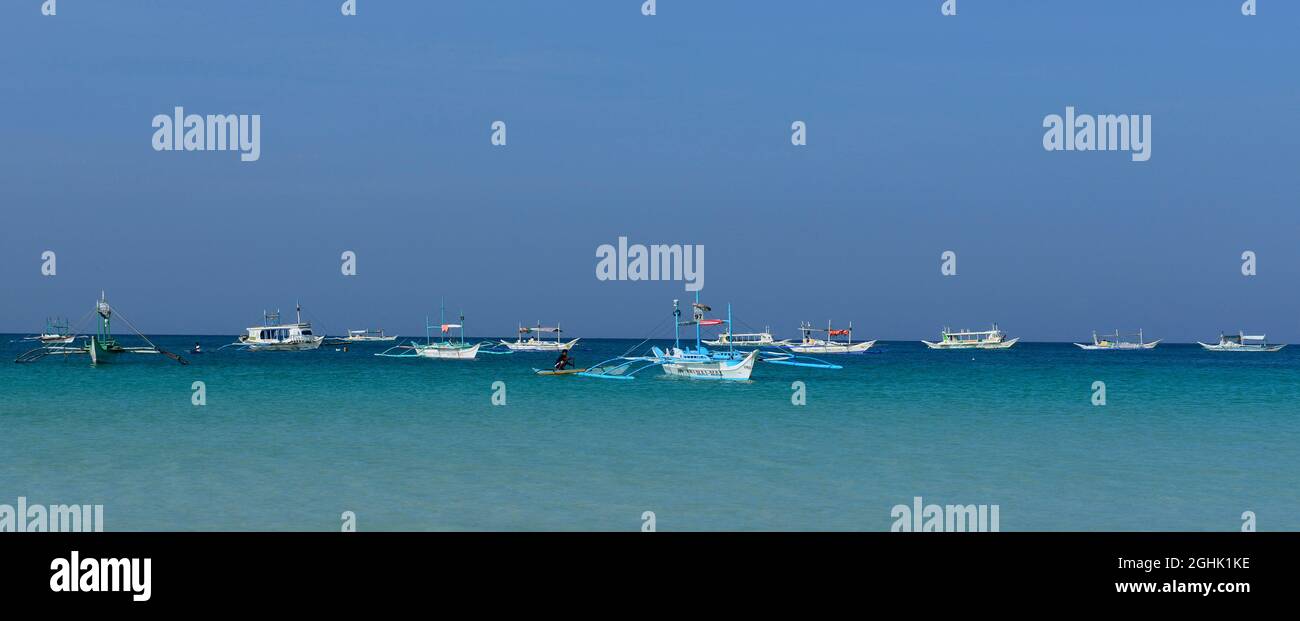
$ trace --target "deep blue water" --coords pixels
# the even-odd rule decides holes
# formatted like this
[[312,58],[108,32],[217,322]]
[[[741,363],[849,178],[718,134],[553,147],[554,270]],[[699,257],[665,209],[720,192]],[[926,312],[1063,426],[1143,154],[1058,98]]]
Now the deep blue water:
[[[24,347],[8,334],[0,381],[0,503],[103,503],[106,530],[338,530],[342,511],[355,511],[360,529],[638,530],[643,511],[654,510],[659,530],[889,530],[891,507],[921,495],[928,504],[999,504],[1001,530],[1238,530],[1243,511],[1255,511],[1260,530],[1300,530],[1300,346],[1274,354],[1214,354],[1191,345],[1165,344],[1150,352],[1085,352],[1067,344],[1022,343],[1005,352],[931,352],[914,342],[882,343],[866,355],[830,356],[843,370],[812,370],[760,364],[749,383],[705,382],[668,378],[655,369],[630,382],[532,375],[531,368],[550,365],[550,354],[483,356],[472,362],[385,359],[371,356],[381,345],[301,353],[214,351],[230,337],[157,337],[162,347],[184,352],[198,339],[208,351],[184,367],[157,356],[135,356],[93,369],[85,359],[48,358],[32,365],[8,362]],[[583,340],[575,352],[582,365],[620,353],[637,341]],[[1106,382],[1107,405],[1092,406],[1093,381]],[[206,384],[207,406],[191,405],[193,381]],[[791,404],[794,381],[806,382],[807,406]],[[494,381],[506,382],[506,406],[491,405]]]

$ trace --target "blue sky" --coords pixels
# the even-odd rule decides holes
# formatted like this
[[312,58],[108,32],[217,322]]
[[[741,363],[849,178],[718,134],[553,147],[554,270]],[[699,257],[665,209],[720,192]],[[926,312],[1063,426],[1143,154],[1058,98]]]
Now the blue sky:
[[[101,289],[146,333],[236,333],[270,307],[289,310],[298,298],[331,333],[372,325],[412,335],[441,301],[466,312],[470,333],[505,334],[519,322],[562,320],[574,335],[641,337],[686,293],[680,282],[603,282],[595,279],[595,248],[625,235],[633,242],[705,245],[707,302],[735,304],[739,319],[790,337],[801,320],[854,322],[859,338],[928,339],[944,325],[979,327],[996,320],[1012,335],[1031,340],[1078,340],[1097,330],[1145,328],[1148,337],[1188,341],[1239,328],[1300,342],[1300,120],[1300,5],[1262,0],[1257,17],[1242,17],[1239,2],[1055,2],[960,0],[958,17],[941,17],[938,0],[798,3],[660,0],[656,17],[641,16],[639,0],[359,2],[359,16],[342,17],[336,0],[197,2],[60,0],[58,17],[42,17],[39,0],[5,0],[0,6],[0,210],[0,331],[30,332],[48,315],[83,316]],[[1151,161],[1135,163],[1124,153],[1044,152],[1042,119],[1070,105],[1082,113],[1151,114],[1154,132]],[[242,164],[234,153],[153,152],[151,119],[179,105],[197,114],[262,114],[261,160]],[[508,122],[508,146],[491,147],[489,126],[495,119]],[[43,250],[58,253],[58,276],[40,276]],[[790,123],[807,122],[808,146],[790,145]],[[958,254],[958,276],[940,276],[942,251]],[[358,276],[341,276],[339,255],[357,252]],[[1243,250],[1257,252],[1258,276],[1240,275]]]

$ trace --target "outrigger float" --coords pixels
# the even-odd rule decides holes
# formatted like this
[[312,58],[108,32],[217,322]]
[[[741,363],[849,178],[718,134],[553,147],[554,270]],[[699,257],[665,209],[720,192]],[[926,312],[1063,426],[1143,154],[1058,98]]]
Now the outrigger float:
[[123,315],[117,314],[140,339],[147,343],[148,347],[129,347],[121,345],[112,333],[111,324],[115,310],[107,303],[105,294],[101,291],[101,297],[97,302],[94,311],[98,317],[96,334],[88,336],[88,342],[84,345],[70,346],[66,344],[78,338],[87,338],[76,335],[67,329],[67,322],[63,324],[65,340],[46,344],[42,347],[25,352],[14,360],[18,363],[34,362],[51,355],[88,355],[92,365],[108,363],[121,354],[153,354],[166,356],[183,365],[189,365],[188,361],[176,354],[161,349],[136,329]]
[[[396,345],[374,356],[394,358],[420,358],[466,360],[474,360],[479,353],[488,354],[509,354],[514,352],[508,349],[504,350],[498,349],[497,345],[489,341],[483,341],[471,344],[465,341],[464,332],[464,314],[460,314],[458,323],[445,323],[445,305],[440,312],[440,324],[436,325],[430,324],[426,316],[426,341],[422,344],[412,340],[409,344]],[[432,336],[432,331],[435,327],[444,335],[441,341],[435,341]],[[451,337],[451,330],[458,330],[458,338]]]
[[[740,381],[749,380],[756,362],[763,362],[810,368],[839,369],[843,367],[814,358],[797,356],[787,351],[754,349],[740,351],[730,342],[725,350],[710,350],[702,345],[701,328],[726,325],[729,333],[732,322],[730,304],[726,319],[707,319],[704,314],[712,308],[698,302],[698,293],[693,305],[692,319],[683,321],[679,300],[673,300],[674,346],[665,351],[655,346],[644,356],[627,355],[650,339],[643,340],[621,356],[601,362],[573,375],[605,379],[633,380],[636,373],[651,367],[661,367],[667,375],[695,379]],[[681,340],[681,327],[695,327],[695,345],[683,347]]]

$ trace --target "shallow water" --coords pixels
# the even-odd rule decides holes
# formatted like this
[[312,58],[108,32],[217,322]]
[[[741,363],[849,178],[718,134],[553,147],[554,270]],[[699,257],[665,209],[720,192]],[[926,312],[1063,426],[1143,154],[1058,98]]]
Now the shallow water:
[[[384,346],[371,344],[301,353],[216,351],[229,337],[158,337],[162,347],[184,352],[198,339],[207,351],[184,367],[157,356],[138,356],[93,368],[77,357],[0,366],[0,503],[103,504],[106,530],[338,530],[342,511],[355,511],[360,530],[636,530],[644,511],[654,511],[659,530],[889,530],[891,508],[921,495],[927,504],[998,504],[1001,530],[1239,530],[1243,511],[1255,511],[1260,530],[1300,530],[1299,347],[1272,354],[1214,354],[1189,345],[1164,344],[1150,352],[1085,352],[1067,344],[1021,343],[1009,351],[937,352],[911,342],[882,343],[866,355],[824,356],[846,366],[836,371],[759,364],[750,383],[709,382],[670,378],[651,368],[632,381],[533,376],[531,367],[549,367],[551,354],[484,355],[475,361],[394,360],[370,356]],[[618,354],[636,341],[583,340],[574,351],[581,366]],[[207,406],[191,405],[193,381],[205,382]],[[1107,405],[1092,406],[1093,381],[1105,381]],[[791,404],[794,381],[806,382],[807,406]],[[506,406],[491,405],[494,381],[505,382]],[[4,336],[9,359],[25,348]]]

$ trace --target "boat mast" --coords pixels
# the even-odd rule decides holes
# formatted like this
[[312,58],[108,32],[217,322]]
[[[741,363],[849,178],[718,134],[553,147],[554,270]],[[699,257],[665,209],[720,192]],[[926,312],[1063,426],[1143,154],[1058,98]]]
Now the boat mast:
[[105,293],[101,290],[101,298],[96,306],[97,311],[101,318],[99,333],[99,339],[101,343],[108,342],[111,338],[111,308],[107,302]]
[[695,325],[695,347],[698,351],[700,347],[700,340],[701,328],[700,324],[703,317],[703,311],[699,306],[699,295],[697,290],[695,293],[695,305],[693,309],[693,317]]
[[730,336],[732,329],[732,317],[731,304],[727,303],[727,321],[728,343],[728,352],[734,352],[734,343]]
[[681,315],[679,305],[679,300],[675,299],[673,300],[674,312],[673,310],[674,323],[674,339],[676,348],[680,350],[680,317]]

